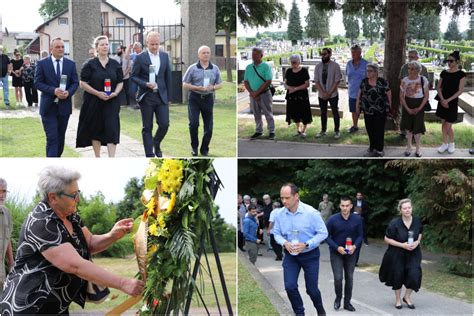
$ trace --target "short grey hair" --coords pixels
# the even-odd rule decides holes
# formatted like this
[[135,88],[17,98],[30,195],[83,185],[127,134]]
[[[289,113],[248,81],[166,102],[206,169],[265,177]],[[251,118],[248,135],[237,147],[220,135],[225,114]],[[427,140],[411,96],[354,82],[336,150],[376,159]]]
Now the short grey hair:
[[376,73],[378,73],[379,67],[377,63],[368,63],[366,67],[368,68],[372,68]]
[[281,206],[280,202],[276,201],[275,203],[274,201],[272,205],[275,207],[279,207],[278,208]]
[[7,186],[7,183],[5,179],[4,178],[0,178],[0,187],[4,187],[6,190]]
[[398,202],[398,206],[397,207],[398,211],[401,211],[401,208],[403,204],[408,203],[412,204],[412,203],[411,199],[407,198],[403,199],[402,199]]
[[24,54],[23,59],[27,59],[31,61],[31,56],[29,55],[25,55]]
[[51,47],[53,47],[54,42],[59,40],[62,41],[64,40],[60,37],[53,37],[55,38],[51,39],[50,44]]
[[297,60],[300,64],[301,62],[301,56],[298,54],[292,54],[290,57],[290,61],[295,60]]
[[43,58],[44,58],[49,56],[49,52],[47,50],[43,50],[40,52],[40,56]]
[[409,49],[408,54],[416,54],[414,55],[418,56],[418,51],[414,49],[411,50],[410,51]]
[[135,42],[133,45],[133,47],[138,47],[142,48],[142,44],[139,42]]
[[61,193],[72,183],[79,180],[81,176],[80,173],[74,170],[63,167],[57,166],[48,166],[41,171],[38,182],[38,188],[40,195],[43,199],[47,200],[48,196],[48,193]]
[[200,46],[198,50],[198,54],[200,54],[202,50],[207,48],[207,50],[208,48],[210,52],[211,51],[210,47],[205,45],[201,45],[203,46]]
[[259,47],[253,47],[252,50],[252,52],[257,52],[262,55],[263,55],[263,49]]
[[248,195],[244,195],[243,198],[245,200],[249,200],[252,198]]
[[416,61],[411,61],[407,63],[407,66],[410,67],[410,66],[414,67],[417,72],[417,73],[421,73],[420,72],[422,68],[422,66],[420,62]]
[[264,194],[262,198],[263,199],[270,199],[270,195],[266,194]]

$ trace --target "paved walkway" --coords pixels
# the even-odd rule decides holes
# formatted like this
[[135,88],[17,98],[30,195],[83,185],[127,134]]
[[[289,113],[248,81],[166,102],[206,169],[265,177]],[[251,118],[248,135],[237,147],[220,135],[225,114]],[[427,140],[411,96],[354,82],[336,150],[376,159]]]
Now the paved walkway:
[[[278,157],[282,158],[291,157],[304,157],[308,158],[313,157],[336,158],[361,158],[366,153],[367,145],[326,144],[304,143],[274,140],[262,139],[255,140],[243,139],[238,139],[238,157]],[[437,148],[422,147],[421,151],[424,158],[474,158],[469,153],[469,149],[456,149],[454,154],[445,153],[441,154],[437,153]],[[384,146],[385,158],[405,158],[403,155],[406,147],[390,146]],[[413,153],[410,158],[414,157]]]
[[[407,309],[406,303],[400,311],[394,308],[394,292],[378,280],[378,274],[366,271],[362,268],[356,268],[354,275],[354,282],[352,303],[356,310],[355,314],[342,309],[335,311],[332,306],[335,299],[333,277],[329,259],[328,245],[324,244],[320,248],[321,254],[320,259],[319,286],[322,296],[325,309],[328,315],[448,315],[473,315],[473,306],[468,303],[431,292],[423,288],[417,293],[413,294],[412,299],[417,309],[413,310]],[[287,310],[291,310],[291,305],[284,290],[283,275],[283,269],[280,261],[274,261],[274,252],[267,252],[266,245],[259,248],[263,256],[258,257],[255,267],[249,264],[245,254],[239,250],[239,259],[250,269],[255,269],[265,281],[266,286],[261,286],[268,296],[276,292],[279,296],[277,300],[281,299],[287,304],[283,314],[288,314]],[[370,263],[380,264],[386,245],[371,242],[369,247],[363,246],[359,262],[361,266]],[[305,291],[304,276],[301,272],[298,282],[301,295],[308,315],[315,315],[316,311],[309,297]],[[435,264],[432,256],[423,254],[423,270]],[[266,290],[271,286],[270,292]]]

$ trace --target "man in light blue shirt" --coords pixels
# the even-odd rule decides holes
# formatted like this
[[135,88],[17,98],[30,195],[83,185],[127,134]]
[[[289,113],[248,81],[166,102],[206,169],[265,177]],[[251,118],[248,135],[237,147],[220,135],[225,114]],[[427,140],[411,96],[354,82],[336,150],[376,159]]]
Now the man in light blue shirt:
[[362,80],[367,77],[366,68],[368,62],[361,57],[362,52],[360,46],[354,45],[351,49],[352,60],[349,61],[346,65],[346,71],[348,87],[349,101],[349,108],[352,115],[353,125],[349,128],[348,133],[354,133],[358,131],[358,122],[359,116],[356,112],[356,102],[358,93]]
[[289,183],[282,186],[280,193],[281,200],[284,206],[276,217],[273,231],[276,242],[283,246],[285,250],[285,255],[283,263],[285,289],[292,306],[294,313],[298,315],[304,315],[304,307],[302,299],[299,292],[297,283],[300,270],[303,269],[305,277],[306,290],[312,301],[319,315],[325,315],[321,294],[318,288],[319,262],[320,253],[319,248],[320,243],[327,238],[328,232],[319,212],[312,207],[300,201],[299,198],[298,188],[293,183]]

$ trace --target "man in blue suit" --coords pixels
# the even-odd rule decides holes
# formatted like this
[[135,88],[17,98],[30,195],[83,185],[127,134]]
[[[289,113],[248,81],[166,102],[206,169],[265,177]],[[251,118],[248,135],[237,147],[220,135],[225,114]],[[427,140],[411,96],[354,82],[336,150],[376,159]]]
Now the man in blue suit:
[[[78,88],[79,84],[75,63],[71,60],[64,57],[64,41],[60,38],[54,38],[51,42],[51,56],[40,60],[37,64],[35,76],[35,87],[42,92],[40,103],[40,113],[47,141],[46,146],[46,153],[47,157],[61,157],[64,149],[65,135],[69,118],[72,112],[72,105],[71,98]],[[67,81],[65,90],[60,88],[60,83],[61,75],[67,75]]]
[[[147,50],[136,56],[133,66],[131,78],[139,87],[137,101],[139,102],[142,119],[142,136],[146,157],[162,157],[162,153],[160,145],[168,130],[169,124],[169,109],[171,93],[171,67],[167,53],[159,51],[160,40],[160,36],[158,32],[152,31],[147,34]],[[152,137],[153,119],[155,114],[158,128],[153,138]],[[155,73],[150,76],[150,66],[153,65]],[[149,80],[151,76],[153,80]]]

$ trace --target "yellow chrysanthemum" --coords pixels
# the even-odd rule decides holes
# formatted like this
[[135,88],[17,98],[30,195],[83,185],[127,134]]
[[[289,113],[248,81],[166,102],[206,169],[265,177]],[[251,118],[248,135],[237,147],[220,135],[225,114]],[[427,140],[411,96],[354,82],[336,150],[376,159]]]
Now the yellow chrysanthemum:
[[148,216],[150,216],[154,214],[155,206],[155,197],[152,197],[148,203],[146,204],[147,212]]
[[166,225],[165,221],[164,216],[160,216],[158,220],[158,223],[161,228],[165,228],[166,226]]
[[171,193],[171,198],[168,204],[167,211],[165,212],[170,213],[172,212],[176,202],[176,195],[173,191],[173,193]]
[[148,251],[147,256],[148,254],[148,258],[149,257],[154,254],[157,250],[158,249],[157,245],[152,245]]
[[150,224],[148,231],[149,235],[158,236],[158,229],[156,225],[157,224],[152,224],[151,226]]
[[158,173],[158,180],[160,181],[162,190],[167,193],[178,192],[181,186],[182,181],[183,177],[183,169],[182,162],[179,160],[169,159],[165,159]]

